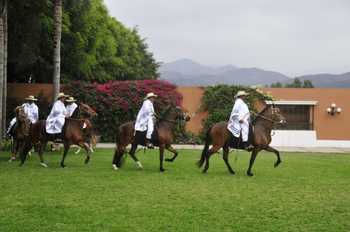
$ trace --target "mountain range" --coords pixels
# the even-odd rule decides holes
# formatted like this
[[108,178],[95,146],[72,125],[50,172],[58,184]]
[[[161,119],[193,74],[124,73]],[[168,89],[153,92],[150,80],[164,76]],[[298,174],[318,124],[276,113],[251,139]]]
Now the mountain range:
[[[263,85],[261,86],[269,85],[276,82],[280,82],[284,84],[292,82],[293,78],[278,72],[265,70],[257,68],[242,68],[232,65],[228,65],[216,67],[203,65],[189,59],[180,59],[173,62],[163,64],[159,69],[160,75],[160,79],[166,80],[180,86],[206,86],[220,84],[226,84],[245,85],[249,86],[256,85]],[[332,74],[319,74],[299,76],[297,78],[304,80],[310,80],[315,87],[321,87],[350,88],[350,72],[338,75]]]

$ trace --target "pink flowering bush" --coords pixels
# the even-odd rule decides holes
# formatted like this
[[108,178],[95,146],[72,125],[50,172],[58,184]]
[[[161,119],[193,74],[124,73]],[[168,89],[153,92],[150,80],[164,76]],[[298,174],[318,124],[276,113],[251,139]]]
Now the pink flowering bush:
[[167,105],[180,105],[182,101],[182,95],[176,91],[176,86],[168,82],[159,80],[140,80],[138,81],[112,81],[102,84],[82,82],[78,81],[65,85],[65,92],[73,96],[80,101],[86,103],[96,110],[98,114],[97,118],[93,120],[94,126],[98,131],[101,136],[102,141],[114,142],[114,139],[116,130],[118,126],[127,121],[135,120],[139,109],[142,105],[143,100],[146,94],[150,92],[153,92],[159,96],[154,104],[156,112],[161,112]]

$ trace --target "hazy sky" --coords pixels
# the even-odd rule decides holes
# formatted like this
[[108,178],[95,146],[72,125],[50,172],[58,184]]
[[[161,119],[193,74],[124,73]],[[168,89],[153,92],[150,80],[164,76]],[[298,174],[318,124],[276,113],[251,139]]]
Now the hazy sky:
[[332,73],[350,72],[350,0],[208,0],[104,0],[110,14],[129,27],[138,26],[141,36],[146,38],[151,50],[158,61],[167,62],[182,58],[189,58],[206,65],[219,65],[232,64],[241,67],[257,67],[269,70],[278,71],[288,75],[298,75],[323,72]]

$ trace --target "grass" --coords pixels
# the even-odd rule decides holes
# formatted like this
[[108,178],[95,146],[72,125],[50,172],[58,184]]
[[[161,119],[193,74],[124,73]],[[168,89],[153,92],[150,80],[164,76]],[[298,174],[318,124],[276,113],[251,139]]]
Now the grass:
[[138,170],[129,157],[120,171],[111,171],[112,150],[99,150],[93,154],[92,163],[83,165],[83,154],[76,155],[71,152],[66,159],[67,168],[63,169],[59,167],[60,156],[56,153],[47,153],[45,157],[49,164],[49,169],[40,167],[36,154],[22,168],[18,167],[18,162],[8,163],[9,153],[0,153],[0,231],[123,231],[280,231],[350,231],[350,155],[320,154],[282,153],[283,162],[279,168],[272,168],[276,157],[270,153],[260,153],[253,169],[255,177],[247,177],[245,173],[249,162],[249,155],[245,152],[230,154],[230,161],[237,175],[229,175],[224,163],[218,154],[211,159],[211,166],[207,174],[203,174],[193,165],[199,157],[199,151],[183,150],[174,163],[166,163],[167,173],[158,173],[158,151],[139,152],[138,155],[144,166],[144,170]]

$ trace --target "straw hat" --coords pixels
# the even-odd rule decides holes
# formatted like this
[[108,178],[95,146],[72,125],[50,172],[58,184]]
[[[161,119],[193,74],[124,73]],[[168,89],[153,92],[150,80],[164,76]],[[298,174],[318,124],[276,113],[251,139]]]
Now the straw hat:
[[76,102],[76,98],[75,100],[74,97],[70,96],[72,97],[68,97],[70,98],[66,99],[66,102],[71,103],[72,102]]
[[70,95],[66,95],[62,92],[58,94],[57,99],[59,99],[63,97],[67,97]]
[[155,98],[158,96],[152,92],[151,92],[149,93],[148,93],[144,99],[146,99],[144,100],[154,97]]
[[29,95],[29,96],[25,98],[25,100],[32,101],[37,101],[37,100],[33,95]]
[[238,91],[236,95],[235,94],[235,98],[242,96],[247,96],[250,94],[244,91]]

